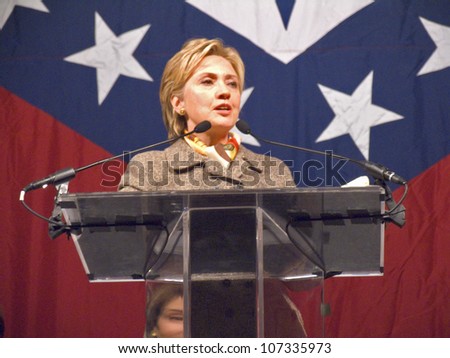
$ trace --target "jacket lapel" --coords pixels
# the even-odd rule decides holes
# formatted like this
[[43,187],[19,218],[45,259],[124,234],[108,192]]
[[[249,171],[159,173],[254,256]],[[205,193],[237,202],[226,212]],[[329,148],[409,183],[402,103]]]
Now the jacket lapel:
[[199,167],[213,177],[220,177],[229,182],[240,182],[244,178],[243,167],[244,165],[248,169],[261,173],[262,171],[259,167],[259,159],[257,155],[241,145],[237,156],[228,169],[223,168],[219,162],[213,161],[206,157],[196,152],[181,138],[165,150],[166,156],[169,161],[169,169],[176,173],[184,173]]

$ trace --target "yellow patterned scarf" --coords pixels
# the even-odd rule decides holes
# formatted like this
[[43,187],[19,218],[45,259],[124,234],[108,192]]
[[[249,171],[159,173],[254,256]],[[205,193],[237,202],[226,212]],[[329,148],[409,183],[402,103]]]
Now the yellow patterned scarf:
[[217,144],[213,146],[208,146],[195,136],[193,135],[184,138],[189,145],[197,152],[202,155],[206,156],[211,159],[216,160],[221,163],[222,166],[227,169],[235,158],[238,152],[240,145],[240,138],[237,134],[229,132],[229,136],[227,144]]

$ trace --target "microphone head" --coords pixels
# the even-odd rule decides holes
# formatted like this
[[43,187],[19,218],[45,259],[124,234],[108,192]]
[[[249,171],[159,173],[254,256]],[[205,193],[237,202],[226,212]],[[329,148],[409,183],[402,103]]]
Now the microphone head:
[[237,126],[238,130],[245,134],[251,134],[251,130],[249,125],[248,124],[248,123],[241,119],[236,124],[236,128]]
[[205,120],[205,121],[200,122],[194,129],[194,132],[197,133],[201,133],[205,132],[211,128],[211,124],[210,122]]

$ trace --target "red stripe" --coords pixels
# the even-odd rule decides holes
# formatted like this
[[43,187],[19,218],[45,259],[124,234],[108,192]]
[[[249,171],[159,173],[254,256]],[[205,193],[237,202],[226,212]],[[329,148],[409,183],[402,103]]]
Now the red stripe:
[[[19,192],[27,184],[65,167],[79,167],[96,160],[111,156],[108,152],[89,141],[55,119],[0,87],[0,119],[3,124],[0,143],[1,158],[4,169],[0,185],[2,218],[1,222],[0,259],[0,304],[3,308],[6,326],[5,337],[141,337],[143,333],[145,297],[143,283],[89,284],[73,244],[62,236],[52,242],[47,235],[47,225],[24,209],[19,202]],[[112,179],[101,173],[100,167],[80,173],[70,184],[70,192],[116,190],[100,186],[102,179]],[[53,204],[54,188],[43,189],[27,193],[27,203],[44,216],[50,216]]]

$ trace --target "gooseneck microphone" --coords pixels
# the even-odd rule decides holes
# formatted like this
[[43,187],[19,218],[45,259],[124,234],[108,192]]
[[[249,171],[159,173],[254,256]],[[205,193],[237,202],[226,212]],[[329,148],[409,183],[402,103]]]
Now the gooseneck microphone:
[[[21,193],[20,200],[23,201],[24,194],[29,191],[45,187],[49,185],[58,185],[69,181],[75,177],[77,173],[98,165],[120,158],[124,154],[120,154],[112,157],[101,160],[79,168],[68,168],[60,170],[42,179],[33,182],[24,187]],[[128,152],[128,154],[132,154],[166,144],[170,143],[195,133],[201,133],[205,132],[211,128],[211,123],[208,121],[203,121],[196,126],[192,131],[183,134],[177,137],[166,140],[153,144]]]
[[[397,174],[380,164],[365,160],[356,160],[340,155],[335,154],[331,152],[324,152],[307,148],[300,147],[265,139],[255,135],[251,131],[250,127],[244,120],[239,120],[236,124],[236,126],[242,133],[251,135],[259,141],[274,145],[306,152],[314,154],[325,155],[352,162],[362,167],[374,178],[381,181],[379,184],[385,189],[386,195],[385,201],[388,208],[385,219],[392,222],[402,228],[406,221],[405,214],[405,209],[402,203],[407,195],[408,189],[407,181]],[[393,183],[404,185],[404,192],[402,197],[397,204],[393,199],[391,189],[386,185],[385,181],[389,181]]]
[[236,126],[242,133],[250,135],[262,142],[274,145],[302,151],[310,153],[329,156],[349,161],[357,164],[364,168],[370,175],[376,179],[387,181],[397,184],[406,185],[408,182],[399,175],[380,164],[376,163],[366,160],[357,160],[353,159],[340,155],[335,154],[330,152],[324,152],[307,148],[300,147],[278,142],[273,141],[262,138],[252,133],[250,127],[247,122],[240,120],[236,123]]

